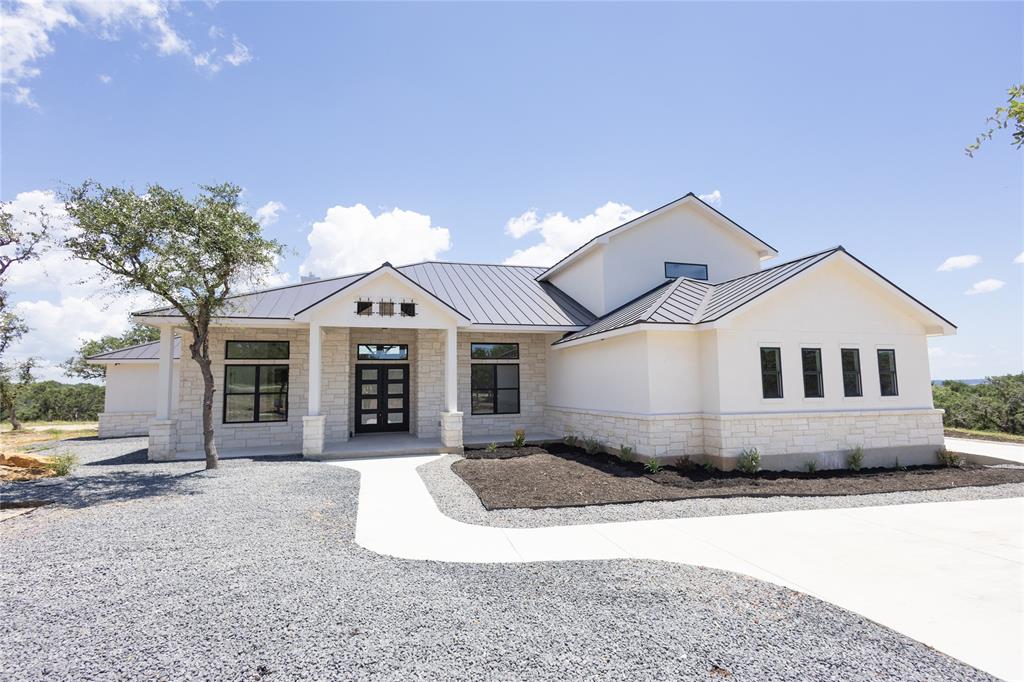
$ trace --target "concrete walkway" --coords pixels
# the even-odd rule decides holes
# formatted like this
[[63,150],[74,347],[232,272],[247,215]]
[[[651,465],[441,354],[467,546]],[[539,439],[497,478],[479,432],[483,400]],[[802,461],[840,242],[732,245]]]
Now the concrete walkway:
[[1024,498],[823,510],[521,529],[476,526],[456,521],[440,512],[415,469],[435,456],[332,462],[361,472],[356,542],[369,550],[399,558],[474,563],[577,560],[628,558],[662,560],[729,570],[804,592],[860,614],[992,674],[1010,680],[1024,679]]
[[1024,464],[1024,444],[1007,443],[974,439],[969,439],[945,437],[945,447],[951,451],[966,454],[970,460],[984,464],[1013,463]]

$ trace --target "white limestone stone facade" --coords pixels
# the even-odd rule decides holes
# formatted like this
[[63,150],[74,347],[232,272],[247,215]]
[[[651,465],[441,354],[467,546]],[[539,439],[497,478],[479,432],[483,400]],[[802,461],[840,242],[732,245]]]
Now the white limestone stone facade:
[[150,421],[154,419],[155,413],[151,411],[143,412],[103,412],[98,415],[98,438],[114,438],[134,436],[143,436],[148,434]]
[[646,415],[587,410],[559,407],[547,407],[548,431],[558,434],[573,435],[580,439],[595,439],[607,449],[617,451],[623,446],[631,447],[637,456],[665,458],[703,455],[703,421],[701,415],[684,414],[668,415]]
[[323,437],[326,442],[343,442],[348,440],[351,426],[351,398],[353,381],[351,367],[354,350],[350,344],[350,330],[346,328],[332,328],[323,328],[322,334],[321,395],[321,415],[325,417],[325,423]]

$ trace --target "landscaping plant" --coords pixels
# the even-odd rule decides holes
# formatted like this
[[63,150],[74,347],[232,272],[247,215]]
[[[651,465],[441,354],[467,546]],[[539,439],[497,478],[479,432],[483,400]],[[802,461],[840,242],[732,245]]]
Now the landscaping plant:
[[808,460],[805,464],[805,468],[808,473],[812,473],[816,472],[817,468],[817,462],[814,460]]
[[864,457],[863,446],[856,446],[847,457],[847,466],[854,471],[859,471],[863,464]]
[[525,430],[521,429],[517,429],[514,433],[513,446],[516,450],[520,450],[524,447],[526,440],[526,434]]
[[757,472],[760,468],[760,455],[757,448],[751,448],[741,451],[737,461],[737,468],[744,473],[753,474]]
[[496,452],[498,447],[496,442],[492,442],[487,445],[485,449],[487,453],[492,453]]
[[677,458],[674,460],[673,465],[678,471],[690,471],[697,468],[697,464],[693,461],[689,455],[685,455]]
[[576,447],[578,439],[576,435],[572,434],[566,434],[563,439],[564,444],[570,447]]
[[71,453],[62,453],[53,457],[51,461],[48,463],[47,468],[51,471],[53,476],[63,477],[69,475],[78,462],[76,456]]
[[657,459],[652,457],[644,464],[644,468],[647,473],[654,474],[658,473],[662,468]]
[[943,446],[936,451],[937,458],[939,463],[947,467],[962,467],[964,463],[963,457],[957,453],[949,451]]
[[598,453],[601,448],[601,444],[595,439],[591,438],[587,438],[584,442],[584,449],[587,454],[593,455]]
[[619,458],[624,461],[631,461],[633,453],[633,447],[620,444],[619,453]]

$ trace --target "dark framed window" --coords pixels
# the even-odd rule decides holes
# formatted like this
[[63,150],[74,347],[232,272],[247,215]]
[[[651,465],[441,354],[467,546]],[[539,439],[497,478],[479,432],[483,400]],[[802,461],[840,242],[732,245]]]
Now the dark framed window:
[[700,280],[708,280],[708,266],[705,264],[683,263],[677,262],[664,262],[665,277],[670,278],[685,277]]
[[843,377],[844,397],[862,397],[862,385],[859,349],[853,348],[845,348],[841,350],[841,362]]
[[231,360],[239,359],[250,360],[289,359],[290,353],[289,341],[246,341],[228,340],[226,344],[225,358]]
[[519,343],[471,343],[471,359],[504,360],[519,359]]
[[898,391],[897,372],[896,368],[895,349],[877,349],[877,358],[881,396],[898,396]]
[[382,316],[392,316],[395,314],[394,303],[389,301],[382,301],[378,303],[378,314]]
[[404,302],[400,304],[400,311],[402,316],[413,317],[416,315],[416,304],[413,302]]
[[225,370],[223,423],[246,423],[287,421],[288,411],[288,375],[289,369],[287,365],[226,365]]
[[781,349],[776,347],[761,347],[760,352],[761,374],[763,395],[764,399],[781,399],[783,395],[783,385],[781,363]]
[[802,348],[801,353],[804,389],[804,394],[806,398],[824,398],[821,356],[821,350],[817,348]]
[[367,316],[372,314],[372,310],[373,304],[371,301],[356,301],[356,311],[357,315],[365,315]]
[[408,357],[408,346],[404,344],[359,344],[357,347],[357,358],[360,360],[406,360]]
[[472,364],[471,369],[471,415],[495,414],[518,414],[520,410],[519,364]]

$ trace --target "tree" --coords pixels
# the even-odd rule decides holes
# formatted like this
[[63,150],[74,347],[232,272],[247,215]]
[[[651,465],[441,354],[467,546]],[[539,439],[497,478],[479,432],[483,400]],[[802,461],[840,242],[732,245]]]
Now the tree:
[[983,142],[991,139],[996,130],[1013,127],[1012,143],[1015,148],[1020,149],[1024,144],[1024,84],[1010,86],[1007,92],[1008,96],[1007,106],[997,107],[993,115],[985,121],[990,125],[989,129],[978,136],[975,142],[965,147],[965,153],[972,158],[975,152],[979,150]]
[[125,332],[118,336],[105,336],[98,339],[81,342],[74,356],[60,364],[67,376],[88,379],[105,378],[105,366],[89,363],[85,358],[102,353],[152,342],[159,339],[159,331],[155,328],[138,324],[133,322]]
[[12,429],[16,431],[21,429],[22,425],[17,415],[17,404],[19,396],[32,382],[33,378],[31,372],[34,366],[34,359],[30,358],[22,362],[12,365],[0,364],[0,406],[6,413],[12,425]]
[[213,426],[214,381],[209,350],[210,321],[224,309],[228,296],[239,286],[256,280],[272,269],[284,246],[263,236],[259,224],[239,207],[240,188],[231,184],[203,185],[195,199],[186,198],[180,191],[150,184],[141,195],[130,188],[108,187],[89,181],[64,193],[65,207],[79,231],[63,239],[63,244],[75,257],[98,264],[107,283],[125,292],[147,291],[166,301],[183,319],[191,338],[189,346],[190,358],[198,364],[203,378],[202,424],[207,469],[216,468],[218,461]]

